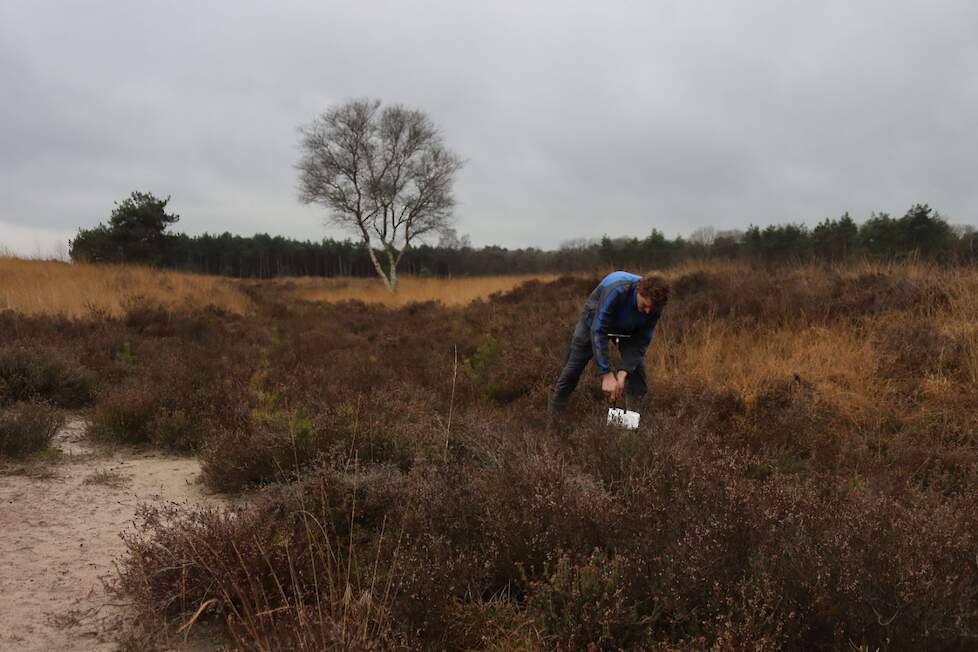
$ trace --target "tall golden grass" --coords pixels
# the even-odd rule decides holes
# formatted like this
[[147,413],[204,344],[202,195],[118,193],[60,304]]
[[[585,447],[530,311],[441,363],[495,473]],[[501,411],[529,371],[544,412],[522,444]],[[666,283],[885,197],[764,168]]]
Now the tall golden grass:
[[550,281],[557,277],[553,274],[528,275],[439,278],[408,276],[401,276],[396,293],[390,293],[377,278],[295,278],[277,279],[268,282],[294,298],[308,301],[335,302],[354,299],[370,303],[379,303],[393,308],[415,302],[438,301],[448,306],[464,305],[476,299],[487,298],[491,293],[508,291],[530,280]]
[[9,310],[30,315],[59,315],[75,318],[102,313],[118,317],[130,302],[144,300],[171,308],[194,308],[213,305],[237,314],[244,314],[250,310],[251,302],[234,280],[188,274],[136,266],[100,265],[0,257],[0,311]]
[[[61,315],[74,318],[100,313],[117,316],[123,313],[126,305],[136,299],[171,308],[196,308],[213,305],[237,314],[246,314],[252,307],[252,302],[235,279],[184,273],[130,265],[105,265],[24,259],[0,255],[0,310],[11,310],[24,314]],[[394,307],[416,302],[439,301],[448,306],[463,305],[496,292],[508,291],[529,280],[553,280],[554,274],[452,278],[443,279],[402,276],[396,293],[390,293],[377,278],[282,278],[259,282],[271,290],[296,299],[311,301],[334,302],[352,299]]]
[[[772,378],[789,378],[796,374],[810,384],[850,422],[866,425],[881,418],[881,405],[892,411],[904,403],[899,395],[904,389],[882,380],[878,371],[882,362],[873,339],[886,328],[909,328],[915,320],[932,325],[951,342],[960,343],[972,387],[978,386],[978,269],[944,268],[915,261],[896,264],[864,263],[834,267],[807,265],[783,269],[780,273],[799,277],[808,285],[827,283],[834,274],[849,277],[877,274],[892,274],[935,289],[947,297],[947,304],[925,312],[920,308],[888,313],[855,322],[840,318],[820,323],[811,319],[820,309],[814,305],[808,315],[800,313],[777,324],[768,323],[756,329],[745,329],[722,317],[706,317],[682,330],[672,327],[665,318],[647,355],[649,372],[660,378],[732,390],[749,399],[763,389]],[[675,278],[699,269],[730,274],[751,274],[749,267],[738,263],[693,262],[670,271],[667,275]],[[961,386],[936,372],[922,379],[922,386],[932,399],[951,398],[960,393]]]

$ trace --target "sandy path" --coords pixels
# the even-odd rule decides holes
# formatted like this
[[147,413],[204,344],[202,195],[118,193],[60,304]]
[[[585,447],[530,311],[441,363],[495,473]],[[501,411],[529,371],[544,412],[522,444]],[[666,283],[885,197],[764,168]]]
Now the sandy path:
[[[129,525],[140,502],[209,502],[217,499],[206,495],[195,482],[200,470],[196,459],[170,457],[154,453],[135,455],[131,453],[98,454],[86,443],[84,422],[74,419],[59,432],[54,443],[65,455],[65,462],[57,467],[58,478],[46,479],[0,475],[0,650],[115,650],[113,630],[124,608],[106,594],[101,580],[114,572],[113,560],[125,549],[118,534]],[[97,470],[109,470],[126,478],[116,487],[88,481]]]

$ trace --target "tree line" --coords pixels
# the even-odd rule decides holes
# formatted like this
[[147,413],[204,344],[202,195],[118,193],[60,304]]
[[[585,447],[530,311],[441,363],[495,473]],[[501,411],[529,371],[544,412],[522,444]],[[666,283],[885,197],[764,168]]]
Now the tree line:
[[[811,229],[803,224],[786,224],[722,231],[702,227],[685,237],[671,239],[655,228],[646,237],[607,237],[567,241],[554,251],[535,248],[510,249],[498,246],[472,247],[466,236],[460,236],[451,228],[444,230],[436,244],[421,244],[405,249],[399,269],[410,274],[448,276],[589,271],[600,268],[654,269],[668,267],[689,258],[743,260],[758,262],[844,261],[864,258],[894,260],[912,257],[945,263],[966,264],[978,263],[978,234],[973,227],[952,227],[940,214],[925,204],[916,204],[900,218],[877,212],[860,225],[847,214],[835,219],[826,219]],[[361,242],[328,238],[317,242],[262,234],[246,237],[228,233],[191,236],[167,231],[180,217],[166,212],[167,199],[158,199],[150,193],[135,193],[116,206],[107,224],[80,230],[69,246],[71,260],[143,264],[187,271],[244,278],[267,278],[279,276],[374,276],[378,256],[372,258]]]
[[[723,231],[701,227],[688,236],[670,239],[654,227],[646,237],[605,237],[564,242],[557,250],[511,249],[495,246],[475,248],[453,228],[453,179],[465,161],[446,146],[438,128],[424,112],[397,104],[383,106],[379,100],[359,99],[333,105],[300,130],[299,188],[301,202],[323,205],[331,222],[356,235],[356,240],[303,241],[265,234],[243,237],[227,233],[192,236],[167,231],[180,217],[165,210],[169,200],[139,191],[115,205],[107,224],[80,231],[68,246],[72,260],[137,263],[210,274],[252,278],[287,276],[378,276],[392,292],[396,289],[398,270],[419,275],[476,275],[588,271],[607,267],[637,269],[664,268],[688,258],[742,259],[761,262],[842,261],[858,258],[895,259],[914,257],[944,262],[973,264],[978,256],[975,229],[951,226],[926,204],[915,204],[900,218],[877,212],[859,226],[847,213],[836,219],[827,219],[811,229],[801,223]],[[436,245],[425,244],[425,238],[440,236]]]

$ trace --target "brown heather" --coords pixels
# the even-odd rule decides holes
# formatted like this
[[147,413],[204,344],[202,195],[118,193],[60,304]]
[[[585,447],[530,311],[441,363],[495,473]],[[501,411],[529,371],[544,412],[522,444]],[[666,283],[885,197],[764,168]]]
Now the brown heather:
[[29,403],[24,402],[0,407],[0,462],[6,457],[13,459],[23,458],[31,454],[41,452],[48,448],[52,439],[63,420],[62,415],[55,409],[44,403],[35,402]]
[[966,650],[978,644],[978,271],[917,265],[759,268],[701,263],[668,271],[675,292],[647,355],[651,392],[642,428],[632,433],[606,429],[595,379],[586,377],[558,434],[544,431],[544,406],[580,305],[598,277],[526,282],[508,292],[454,306],[426,301],[391,307],[359,301],[313,302],[300,281],[241,284],[252,308],[242,314],[225,308],[131,301],[114,314],[79,318],[0,313],[0,359],[48,379],[6,396],[9,403],[82,396],[98,436],[198,452],[210,487],[237,494],[234,508],[144,510],[139,526],[129,531],[117,585],[145,626],[128,644],[139,649],[203,620],[225,627],[232,646],[240,649],[735,650],[827,649]]

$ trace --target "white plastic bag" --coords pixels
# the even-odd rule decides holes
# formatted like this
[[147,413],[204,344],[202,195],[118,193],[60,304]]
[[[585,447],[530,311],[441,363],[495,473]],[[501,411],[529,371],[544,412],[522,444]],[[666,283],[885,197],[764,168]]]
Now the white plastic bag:
[[640,418],[640,413],[633,411],[629,411],[619,408],[609,408],[608,415],[607,424],[627,429],[638,429]]

